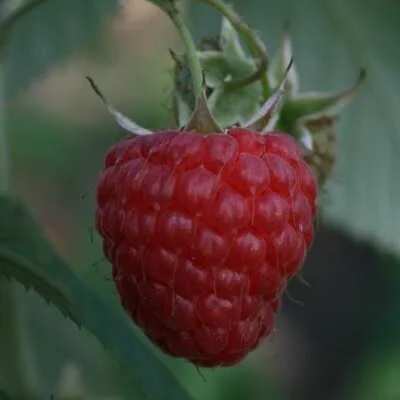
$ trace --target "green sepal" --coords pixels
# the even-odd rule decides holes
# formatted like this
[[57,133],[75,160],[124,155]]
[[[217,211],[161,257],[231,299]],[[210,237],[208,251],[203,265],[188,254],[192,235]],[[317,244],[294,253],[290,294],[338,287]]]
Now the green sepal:
[[243,48],[242,43],[237,32],[229,20],[223,17],[221,27],[220,38],[220,45],[223,52],[227,57],[233,58],[237,58],[242,60],[246,60],[246,53]]
[[297,126],[298,136],[306,148],[305,158],[308,163],[313,169],[316,175],[320,188],[324,185],[332,173],[335,165],[337,148],[336,135],[334,128],[336,121],[336,117],[323,116],[315,119],[309,119],[303,123]]
[[221,132],[224,130],[217,121],[213,115],[209,106],[206,96],[203,91],[197,100],[196,107],[187,124],[184,129],[186,131],[193,131],[204,134]]
[[329,116],[333,117],[338,115],[354,98],[364,81],[366,75],[365,70],[361,70],[358,78],[355,84],[350,88],[337,93],[328,94],[321,92],[311,92],[299,93],[289,98],[288,99],[285,105],[285,112],[292,121],[297,121],[301,120],[314,119],[324,116]]
[[266,132],[271,131],[275,127],[279,117],[279,110],[282,106],[283,101],[285,93],[283,89],[285,80],[284,76],[281,83],[279,86],[267,100],[256,112],[243,126],[247,128],[259,132]]
[[102,101],[110,114],[119,127],[128,132],[135,135],[143,136],[152,134],[151,131],[141,126],[117,110],[115,107],[110,104],[95,82],[91,77],[87,76],[86,78],[93,90],[96,94]]
[[[298,92],[299,82],[298,74],[293,59],[292,41],[289,35],[286,31],[281,40],[281,42],[277,52],[272,60],[271,65],[269,68],[268,75],[271,87],[277,87],[286,74],[284,89],[288,97],[294,96]],[[287,71],[287,67],[292,61],[292,65],[289,71]]]

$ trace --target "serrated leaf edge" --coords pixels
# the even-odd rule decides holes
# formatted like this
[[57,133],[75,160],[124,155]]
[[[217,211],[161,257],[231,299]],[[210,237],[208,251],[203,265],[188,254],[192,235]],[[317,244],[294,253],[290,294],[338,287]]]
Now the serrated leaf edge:
[[[179,384],[175,383],[176,379],[155,355],[140,342],[133,329],[128,326],[128,320],[118,316],[118,312],[114,312],[93,292],[82,283],[68,266],[51,250],[51,255],[62,267],[58,269],[60,277],[55,278],[50,271],[48,277],[36,273],[32,273],[31,269],[32,262],[19,254],[12,253],[6,248],[7,240],[0,244],[0,274],[16,280],[25,287],[33,290],[44,298],[46,302],[56,307],[64,316],[72,321],[79,328],[90,332],[103,346],[106,350],[112,354],[125,366],[130,366],[137,386],[147,398],[158,400],[169,400],[167,394],[152,396],[153,391],[158,390],[149,383],[149,378],[143,379],[146,373],[142,371],[142,367],[135,362],[128,362],[129,356],[125,353],[129,342],[133,352],[137,357],[150,357],[158,361],[151,362],[155,375],[157,370],[174,386],[173,392],[178,395],[176,399],[189,400],[190,398]],[[16,214],[21,213],[28,223],[36,225],[34,221],[19,203],[11,202],[5,196],[0,196],[0,200],[9,203],[10,211]],[[100,328],[100,318],[107,318],[106,328]],[[113,333],[118,326],[120,330],[118,337]],[[48,244],[44,237],[40,238],[44,245]],[[130,335],[137,340],[129,340]],[[141,356],[136,355],[142,352]]]

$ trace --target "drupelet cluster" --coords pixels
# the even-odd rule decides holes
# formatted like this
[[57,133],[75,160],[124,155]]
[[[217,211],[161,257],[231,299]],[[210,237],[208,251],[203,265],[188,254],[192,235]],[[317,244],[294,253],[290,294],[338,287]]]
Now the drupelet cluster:
[[193,132],[173,131],[158,132],[145,136],[132,136],[115,145],[107,154],[97,190],[97,229],[103,240],[104,252],[113,269],[113,277],[124,308],[152,342],[170,355],[187,359],[196,365],[207,367],[236,364],[270,334],[274,326],[274,317],[287,280],[299,271],[313,240],[313,220],[316,213],[317,184],[313,174],[304,160],[301,148],[289,135],[278,132],[262,134],[242,128],[233,128],[220,133],[206,135]]

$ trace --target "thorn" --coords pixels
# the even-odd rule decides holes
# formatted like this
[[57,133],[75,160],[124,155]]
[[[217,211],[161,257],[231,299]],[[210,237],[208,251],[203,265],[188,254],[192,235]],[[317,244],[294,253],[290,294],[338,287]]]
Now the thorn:
[[175,51],[173,49],[169,48],[168,50],[169,50],[170,55],[173,60],[174,61],[175,61],[179,68],[180,67],[182,66],[182,61]]
[[291,296],[291,295],[288,290],[287,288],[285,294],[289,300],[293,303],[302,307],[304,307],[304,303],[299,300],[298,300]]
[[91,269],[92,268],[95,268],[102,263],[106,262],[107,260],[103,257],[94,262],[90,264]]
[[311,288],[312,286],[302,275],[301,273],[298,273],[296,276],[300,282],[306,286],[306,287],[310,287]]
[[207,382],[207,380],[203,372],[200,367],[196,365],[195,368],[197,372],[204,382]]

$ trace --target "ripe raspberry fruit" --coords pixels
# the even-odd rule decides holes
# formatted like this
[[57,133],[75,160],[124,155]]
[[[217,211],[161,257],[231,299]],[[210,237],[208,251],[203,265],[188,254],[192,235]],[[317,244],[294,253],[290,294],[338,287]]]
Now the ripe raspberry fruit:
[[234,128],[221,133],[206,135],[176,131],[158,132],[148,136],[132,137],[119,143],[109,151],[97,189],[97,228],[103,239],[105,255],[113,266],[113,275],[123,306],[150,339],[170,355],[185,358],[200,366],[232,365],[238,363],[270,333],[274,324],[274,314],[286,280],[300,269],[313,239],[313,220],[316,210],[317,185],[311,171],[303,160],[301,151],[294,140],[282,133],[259,134],[243,128]]

